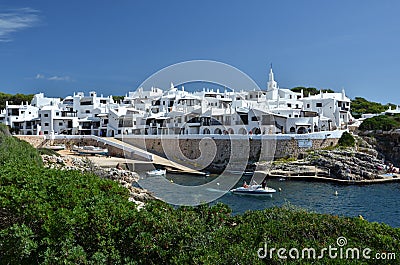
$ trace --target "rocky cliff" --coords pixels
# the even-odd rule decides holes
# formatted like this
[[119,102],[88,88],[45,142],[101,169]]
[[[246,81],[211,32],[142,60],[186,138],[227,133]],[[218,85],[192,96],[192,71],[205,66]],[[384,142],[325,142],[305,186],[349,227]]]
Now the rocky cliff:
[[398,167],[400,166],[400,129],[392,131],[386,132],[379,131],[358,133],[368,144],[372,146],[372,148],[379,152],[379,156],[385,159],[386,162],[392,163]]

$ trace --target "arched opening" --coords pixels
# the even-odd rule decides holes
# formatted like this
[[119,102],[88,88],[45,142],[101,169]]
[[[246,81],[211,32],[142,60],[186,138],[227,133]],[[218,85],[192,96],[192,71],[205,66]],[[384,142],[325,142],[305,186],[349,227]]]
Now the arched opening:
[[229,134],[234,134],[234,130],[231,128],[229,128],[228,131]]
[[33,132],[29,131],[28,130],[27,135],[32,135],[32,133]]
[[206,127],[203,131],[203,134],[210,134],[210,130],[207,128]]
[[214,134],[220,134],[221,135],[222,134],[222,130],[220,128],[216,128],[214,131]]
[[291,127],[290,129],[290,133],[295,133],[296,131],[295,127]]
[[297,131],[297,134],[305,134],[307,130],[306,129],[305,127],[299,127]]
[[247,135],[247,130],[244,128],[240,128],[238,132],[238,134],[245,135]]
[[257,135],[261,134],[261,132],[260,128],[256,127],[255,127],[251,130],[252,134]]
[[314,128],[314,132],[318,132],[319,130],[317,125],[315,125]]

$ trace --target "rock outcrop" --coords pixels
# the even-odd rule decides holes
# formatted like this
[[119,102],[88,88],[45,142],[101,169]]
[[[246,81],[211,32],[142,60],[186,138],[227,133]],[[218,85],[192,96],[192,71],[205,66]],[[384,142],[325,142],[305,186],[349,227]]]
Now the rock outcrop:
[[365,141],[373,148],[377,151],[388,161],[389,161],[398,167],[400,167],[400,129],[386,132],[382,131],[378,132],[364,132],[360,134]]
[[308,153],[304,159],[297,161],[275,162],[266,169],[266,165],[259,165],[257,170],[264,170],[274,172],[285,172],[305,176],[311,176],[316,174],[316,171],[320,175],[336,179],[349,180],[366,180],[381,179],[383,175],[389,167],[383,163],[382,159],[378,158],[377,154],[372,151],[366,153],[357,151],[353,148],[343,150],[339,149],[333,150],[316,150]]

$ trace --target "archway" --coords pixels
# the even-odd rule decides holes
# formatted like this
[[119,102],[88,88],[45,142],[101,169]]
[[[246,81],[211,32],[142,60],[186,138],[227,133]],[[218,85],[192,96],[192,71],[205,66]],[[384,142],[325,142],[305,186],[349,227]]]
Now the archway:
[[203,134],[210,134],[210,130],[207,128],[206,127],[203,131]]
[[222,134],[222,130],[220,128],[216,128],[214,131],[214,134],[220,134],[221,135]]
[[306,129],[305,127],[299,127],[297,131],[297,134],[305,134],[307,130]]
[[262,133],[261,132],[260,128],[256,127],[255,127],[251,130],[252,134],[258,135]]
[[234,130],[231,128],[229,128],[228,131],[229,134],[234,134]]
[[290,129],[290,133],[295,133],[296,131],[295,127],[291,127]]
[[244,128],[240,128],[238,132],[238,134],[245,135],[247,135],[247,130]]

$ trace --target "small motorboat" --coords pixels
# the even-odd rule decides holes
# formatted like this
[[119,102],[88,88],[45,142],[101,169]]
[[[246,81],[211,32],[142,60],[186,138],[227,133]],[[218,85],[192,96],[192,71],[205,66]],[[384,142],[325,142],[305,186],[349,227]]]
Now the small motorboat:
[[263,195],[267,195],[272,196],[273,193],[276,193],[276,190],[267,186],[263,188],[262,185],[251,185],[247,186],[244,186],[236,188],[231,190],[231,192],[235,194],[248,195],[257,195],[255,196]]
[[156,169],[151,171],[146,172],[146,175],[149,176],[155,177],[158,176],[166,176],[166,170],[164,169],[165,170],[160,169]]
[[107,148],[103,148],[92,146],[85,146],[81,147],[75,146],[73,147],[73,151],[74,151],[81,155],[108,155],[108,150]]
[[64,150],[66,147],[64,144],[59,144],[61,145],[53,145],[47,146],[44,148],[50,149],[54,151]]

